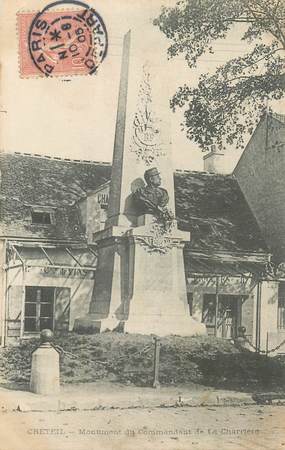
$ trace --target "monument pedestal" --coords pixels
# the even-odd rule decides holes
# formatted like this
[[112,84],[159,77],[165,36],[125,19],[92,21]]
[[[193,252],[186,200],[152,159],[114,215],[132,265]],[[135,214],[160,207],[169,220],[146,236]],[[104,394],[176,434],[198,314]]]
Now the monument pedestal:
[[90,308],[90,315],[83,319],[77,320],[76,329],[92,331],[119,330],[130,333],[153,334],[161,336],[173,334],[182,335],[205,334],[205,326],[192,318],[189,314],[186,289],[183,253],[184,242],[190,239],[191,234],[174,229],[170,234],[158,234],[153,216],[146,215],[140,217],[138,222],[146,224],[126,230],[122,227],[112,227],[102,232],[96,233],[95,238],[98,244],[99,255],[95,283],[94,299]]

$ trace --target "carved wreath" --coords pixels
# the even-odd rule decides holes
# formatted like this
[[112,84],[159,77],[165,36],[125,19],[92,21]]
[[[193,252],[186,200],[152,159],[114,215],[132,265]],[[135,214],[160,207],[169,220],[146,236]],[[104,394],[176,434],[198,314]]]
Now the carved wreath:
[[140,85],[138,99],[137,111],[133,121],[133,133],[131,147],[131,151],[135,153],[138,159],[144,161],[147,167],[157,159],[165,154],[161,140],[160,125],[160,120],[156,118],[154,113],[152,110],[152,97],[150,79],[150,74],[144,65],[143,72],[143,79]]

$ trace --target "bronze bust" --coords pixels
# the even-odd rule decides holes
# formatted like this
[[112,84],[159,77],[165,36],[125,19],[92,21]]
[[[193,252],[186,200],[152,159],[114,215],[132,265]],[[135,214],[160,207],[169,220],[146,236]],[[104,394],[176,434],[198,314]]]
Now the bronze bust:
[[160,174],[157,168],[152,168],[145,171],[144,176],[147,185],[143,187],[136,190],[133,195],[138,208],[141,214],[152,214],[156,215],[159,214],[167,209],[167,205],[169,201],[169,196],[167,190],[161,187],[161,179]]

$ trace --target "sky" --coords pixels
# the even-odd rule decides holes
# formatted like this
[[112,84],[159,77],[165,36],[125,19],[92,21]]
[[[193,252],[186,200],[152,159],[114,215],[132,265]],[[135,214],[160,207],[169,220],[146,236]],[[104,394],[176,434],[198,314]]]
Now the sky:
[[[1,96],[0,129],[0,151],[34,153],[69,158],[111,162],[112,158],[116,118],[123,36],[130,29],[143,31],[159,13],[162,3],[166,5],[173,4],[173,0],[91,0],[87,2],[99,12],[105,23],[108,32],[109,46],[108,52],[96,75],[26,79],[19,77],[18,40],[16,18],[17,12],[30,11],[37,11],[46,6],[48,2],[41,0],[2,0],[0,4],[1,12],[1,65],[0,92]],[[167,40],[158,29],[153,29],[157,36],[155,51],[159,54],[164,62],[160,74],[162,85],[167,82],[170,94],[174,94],[179,85],[187,84],[192,85],[196,83],[200,73],[204,71],[211,72],[230,57],[244,53],[248,48],[240,41],[241,29],[237,27],[230,35],[228,39],[218,42],[214,47],[215,54],[203,56],[196,70],[189,69],[182,55],[169,61],[166,56]],[[171,121],[173,164],[175,168],[197,170],[203,170],[202,152],[181,132],[182,112],[174,113],[170,112]],[[232,171],[242,152],[230,148],[225,155],[225,165],[228,172]]]

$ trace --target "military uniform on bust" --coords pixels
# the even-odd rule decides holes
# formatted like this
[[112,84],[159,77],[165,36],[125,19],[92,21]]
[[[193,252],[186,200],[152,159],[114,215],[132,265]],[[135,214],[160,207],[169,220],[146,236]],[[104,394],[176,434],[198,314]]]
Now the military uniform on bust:
[[167,190],[161,187],[161,179],[160,174],[157,168],[152,168],[145,171],[144,176],[147,186],[140,188],[134,192],[134,198],[139,210],[140,210],[141,214],[153,214],[155,215],[167,209],[167,205],[169,201],[169,196]]

